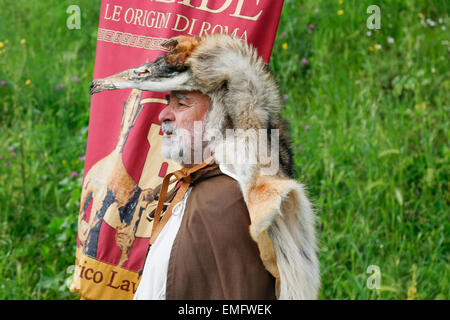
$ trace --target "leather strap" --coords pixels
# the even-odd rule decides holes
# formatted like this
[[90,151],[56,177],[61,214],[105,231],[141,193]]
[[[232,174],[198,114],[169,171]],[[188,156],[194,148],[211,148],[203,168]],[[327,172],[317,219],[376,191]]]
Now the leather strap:
[[[167,175],[164,179],[162,184],[157,206],[154,217],[152,230],[150,240],[150,245],[152,245],[156,240],[159,234],[171,216],[172,214],[173,207],[182,200],[188,189],[191,183],[205,173],[218,167],[218,164],[213,164],[213,155],[202,163],[190,168],[183,168]],[[174,198],[161,219],[161,215],[167,195],[168,187],[170,183],[170,179],[173,175],[179,181],[183,181]],[[194,180],[191,175],[198,172],[195,176]],[[207,170],[201,170],[205,168]]]

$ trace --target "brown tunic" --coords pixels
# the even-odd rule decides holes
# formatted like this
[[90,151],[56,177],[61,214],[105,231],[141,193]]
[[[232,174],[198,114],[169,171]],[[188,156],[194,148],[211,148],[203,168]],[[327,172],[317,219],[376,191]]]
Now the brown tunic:
[[224,175],[218,168],[197,179],[187,200],[186,207],[181,225],[172,247],[169,263],[166,287],[166,299],[276,299],[275,292],[275,281],[271,274],[265,269],[259,255],[258,247],[249,234],[249,226],[250,222],[248,210],[237,182],[228,176]]

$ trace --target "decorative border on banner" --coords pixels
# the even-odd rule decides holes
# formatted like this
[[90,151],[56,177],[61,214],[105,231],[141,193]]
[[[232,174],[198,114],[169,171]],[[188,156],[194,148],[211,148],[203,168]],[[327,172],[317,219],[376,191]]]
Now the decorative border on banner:
[[97,40],[126,46],[131,47],[144,49],[151,50],[157,50],[168,51],[167,49],[161,46],[161,43],[169,39],[163,38],[152,37],[122,32],[121,31],[99,28],[98,33]]

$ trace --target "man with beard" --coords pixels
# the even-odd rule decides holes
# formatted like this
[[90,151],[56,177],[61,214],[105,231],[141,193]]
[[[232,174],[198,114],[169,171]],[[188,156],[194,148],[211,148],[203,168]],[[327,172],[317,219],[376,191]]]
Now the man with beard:
[[[275,280],[265,268],[259,256],[258,248],[248,232],[250,222],[249,214],[237,181],[223,173],[218,167],[203,175],[192,184],[179,204],[173,208],[172,215],[150,248],[146,260],[141,280],[134,299],[275,299]],[[161,152],[163,156],[180,162],[185,167],[190,168],[199,163],[193,163],[198,154],[203,155],[205,146],[203,130],[195,132],[195,126],[203,128],[211,106],[210,98],[198,91],[173,91],[167,96],[168,104],[159,115],[164,135]],[[172,261],[176,258],[183,261]],[[200,147],[195,150],[194,146]]]
[[[279,90],[269,69],[252,46],[224,33],[200,37],[176,37],[163,44],[170,51],[154,61],[93,82],[90,93],[125,88],[159,91],[171,90],[167,107],[158,115],[164,133],[162,151],[164,156],[179,162],[183,168],[166,176],[160,189],[157,208],[153,216],[153,228],[141,280],[134,299],[316,299],[320,285],[319,263],[317,258],[313,210],[302,185],[293,179],[293,162],[288,131],[281,115],[281,102]],[[262,145],[252,139],[254,132],[267,132],[266,146],[271,156],[269,163],[261,160]],[[167,191],[174,176],[179,183],[172,193]],[[229,140],[227,133],[231,130],[235,134]]]

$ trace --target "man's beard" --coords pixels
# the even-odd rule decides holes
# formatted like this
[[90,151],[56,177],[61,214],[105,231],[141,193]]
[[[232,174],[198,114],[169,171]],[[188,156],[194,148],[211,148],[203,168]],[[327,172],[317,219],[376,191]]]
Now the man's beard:
[[169,122],[167,121],[162,123],[161,129],[164,133],[161,150],[162,156],[173,160],[182,165],[188,167],[203,161],[203,151],[207,144],[203,139],[204,126],[193,125],[195,127],[193,136],[188,130],[177,128],[174,122]]
[[177,128],[174,122],[163,122],[161,128],[164,134],[162,143],[161,152],[163,157],[175,160],[178,158],[182,158],[184,152],[183,149],[183,144]]

